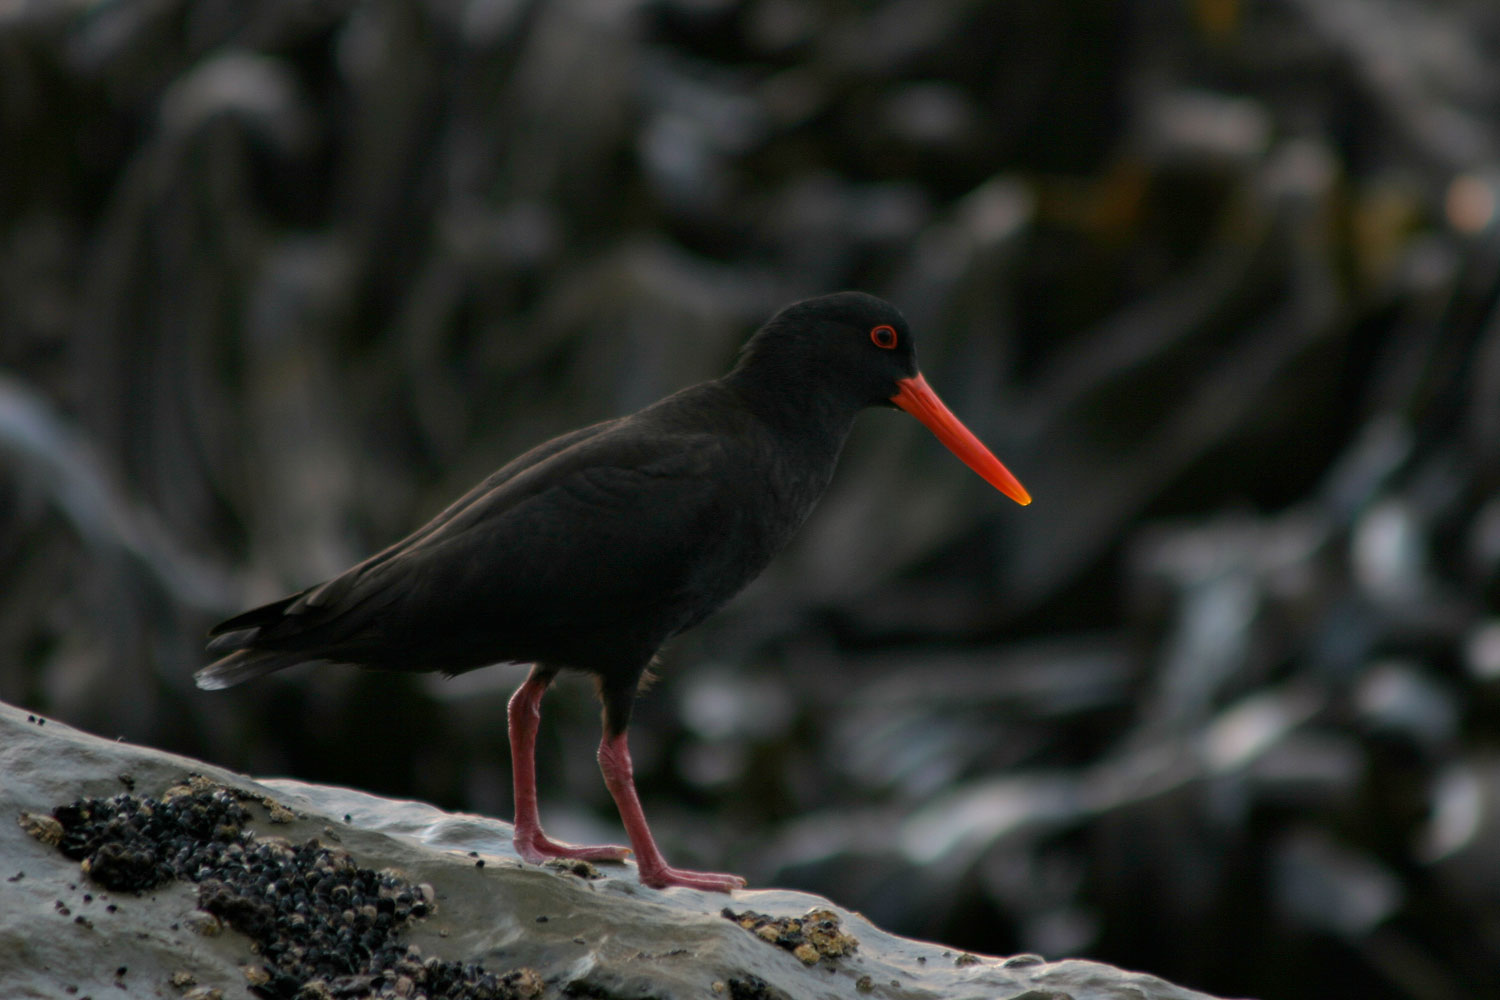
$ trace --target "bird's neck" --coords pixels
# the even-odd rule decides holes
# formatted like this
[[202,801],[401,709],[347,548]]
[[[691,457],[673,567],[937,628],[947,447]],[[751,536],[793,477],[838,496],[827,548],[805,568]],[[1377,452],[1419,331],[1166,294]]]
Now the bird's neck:
[[781,367],[767,364],[753,365],[741,364],[718,381],[740,405],[784,438],[815,450],[827,450],[836,456],[848,434],[861,407],[847,402],[831,385],[824,385],[806,371],[777,370]]

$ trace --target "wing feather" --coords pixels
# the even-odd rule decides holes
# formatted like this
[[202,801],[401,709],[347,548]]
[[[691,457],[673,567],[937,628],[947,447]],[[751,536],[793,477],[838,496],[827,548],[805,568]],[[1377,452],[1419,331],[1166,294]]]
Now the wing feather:
[[[693,542],[722,517],[723,478],[730,470],[722,440],[710,433],[667,427],[641,428],[641,415],[586,428],[552,440],[503,467],[414,533],[327,582],[227,620],[214,629],[214,653],[272,649],[279,656],[259,659],[250,671],[237,659],[233,682],[298,662],[295,657],[369,663],[430,637],[428,652],[433,662],[484,657],[486,650],[445,648],[474,633],[476,620],[493,627],[496,654],[486,662],[539,656],[533,647],[504,652],[505,635],[567,631],[570,621],[596,614],[598,631],[615,631],[628,646],[630,615],[655,615],[654,633],[674,628],[673,601],[704,556]],[[660,643],[667,635],[641,635],[640,643]],[[602,622],[612,614],[624,624],[605,629]]]

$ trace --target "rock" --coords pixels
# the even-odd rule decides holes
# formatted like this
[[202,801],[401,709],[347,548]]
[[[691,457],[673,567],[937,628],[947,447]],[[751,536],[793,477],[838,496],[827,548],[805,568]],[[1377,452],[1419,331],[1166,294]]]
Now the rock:
[[[522,863],[512,850],[508,823],[342,789],[282,780],[255,781],[187,758],[95,737],[0,704],[0,806],[13,820],[0,825],[0,873],[6,880],[0,915],[0,976],[9,997],[108,996],[127,985],[145,995],[241,996],[248,985],[263,996],[382,996],[629,997],[968,998],[1044,996],[1077,1000],[1209,1000],[1205,996],[1148,976],[1082,960],[1022,962],[967,954],[957,963],[943,947],[896,937],[816,896],[781,890],[743,891],[732,895],[643,888],[630,865],[599,865],[597,878]],[[294,982],[273,964],[287,946],[246,937],[281,920],[300,930],[321,920],[311,891],[293,909],[281,902],[295,887],[275,866],[310,857],[321,874],[374,885],[368,901],[351,900],[342,883],[325,893],[350,927],[388,929],[400,967],[373,974],[354,961],[352,974]],[[252,900],[237,891],[226,866],[249,870],[253,859],[267,894]],[[154,885],[138,893],[102,887],[84,867],[133,884]],[[203,934],[200,901],[228,925],[221,935]],[[489,974],[487,992],[469,992],[459,981]],[[150,840],[169,827],[176,831],[170,852]]]

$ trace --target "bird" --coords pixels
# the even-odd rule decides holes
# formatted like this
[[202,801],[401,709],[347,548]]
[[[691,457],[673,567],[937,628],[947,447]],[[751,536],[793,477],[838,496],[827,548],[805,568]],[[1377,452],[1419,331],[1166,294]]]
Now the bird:
[[[806,519],[827,487],[856,416],[869,407],[895,407],[910,413],[987,482],[1023,506],[1032,499],[1020,482],[943,404],[919,371],[911,327],[895,305],[863,292],[845,291],[799,301],[780,310],[748,339],[728,374],[681,390],[639,411],[562,434],[512,459],[416,531],[333,578],[223,621],[210,630],[207,651],[218,658],[195,674],[196,686],[214,691],[307,661],[453,675],[502,662],[532,665],[506,709],[513,771],[515,849],[530,864],[556,858],[622,862],[633,854],[641,884],[729,892],[747,884],[739,876],[673,868],[651,835],[635,786],[627,734],[635,697],[661,645],[711,615],[764,569]],[[540,826],[534,754],[542,698],[560,671],[592,674],[602,706],[602,732],[596,758],[631,845],[579,846],[552,840]]]

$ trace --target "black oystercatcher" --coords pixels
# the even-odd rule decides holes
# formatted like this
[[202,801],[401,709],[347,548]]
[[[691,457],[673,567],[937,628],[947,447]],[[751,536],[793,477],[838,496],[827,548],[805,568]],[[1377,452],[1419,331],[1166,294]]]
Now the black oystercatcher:
[[[806,518],[828,483],[855,416],[866,407],[896,405],[915,416],[982,477],[1022,505],[1031,499],[1019,482],[942,404],[918,372],[910,328],[894,306],[866,294],[844,291],[784,308],[749,340],[732,372],[679,392],[637,413],[564,434],[509,462],[415,533],[327,582],[227,620],[213,629],[209,652],[226,655],[196,674],[198,687],[217,690],[305,661],[348,663],[371,668],[458,673],[505,661],[535,664],[508,704],[516,808],[514,841],[519,854],[532,864],[551,857],[620,861],[634,851],[643,884],[728,891],[745,883],[736,876],[671,869],[653,841],[634,786],[626,733],[635,694],[650,660],[665,640],[703,620],[758,574]],[[549,840],[539,825],[534,760],[540,701],[554,676],[565,668],[594,674],[604,709],[598,760],[632,846],[579,847]]]

